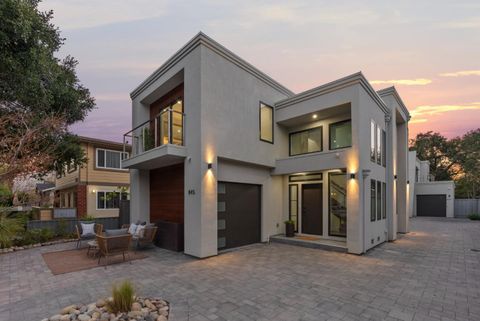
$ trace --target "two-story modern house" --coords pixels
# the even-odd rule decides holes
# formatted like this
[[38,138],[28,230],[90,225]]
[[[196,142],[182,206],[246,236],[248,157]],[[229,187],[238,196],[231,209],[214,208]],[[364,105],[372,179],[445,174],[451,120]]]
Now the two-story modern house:
[[125,135],[125,140],[132,143],[132,153],[122,164],[131,171],[131,219],[184,224],[184,253],[198,257],[214,256],[221,250],[269,240],[273,236],[284,232],[284,220],[294,220],[297,235],[335,242],[351,253],[360,254],[385,241],[395,239],[398,232],[408,232],[406,189],[407,185],[407,124],[410,116],[394,87],[376,92],[361,73],[356,73],[298,94],[294,93],[204,34],[200,32],[131,93],[133,130]]
[[64,173],[57,173],[55,184],[55,207],[70,209],[74,216],[79,217],[88,215],[96,217],[118,217],[119,213],[119,201],[128,197],[130,181],[130,176],[128,170],[121,167],[121,160],[129,157],[130,146],[126,146],[124,152],[124,145],[120,143],[93,138],[83,137],[79,137],[79,141],[86,154],[88,160],[86,164],[79,168],[73,166],[66,169]]

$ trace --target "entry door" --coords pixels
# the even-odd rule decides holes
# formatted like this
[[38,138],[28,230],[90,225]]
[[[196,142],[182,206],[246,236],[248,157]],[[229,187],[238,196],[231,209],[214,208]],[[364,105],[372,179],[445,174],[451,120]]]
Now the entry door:
[[323,206],[322,187],[322,183],[316,184],[302,184],[302,222],[301,224],[302,228],[301,232],[307,234],[322,235],[323,229]]

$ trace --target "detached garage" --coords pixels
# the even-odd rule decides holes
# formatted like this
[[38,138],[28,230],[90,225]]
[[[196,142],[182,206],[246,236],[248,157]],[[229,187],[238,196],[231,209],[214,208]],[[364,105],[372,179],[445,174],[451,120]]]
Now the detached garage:
[[433,181],[431,182],[415,183],[415,210],[416,216],[423,217],[454,217],[454,183],[451,181]]

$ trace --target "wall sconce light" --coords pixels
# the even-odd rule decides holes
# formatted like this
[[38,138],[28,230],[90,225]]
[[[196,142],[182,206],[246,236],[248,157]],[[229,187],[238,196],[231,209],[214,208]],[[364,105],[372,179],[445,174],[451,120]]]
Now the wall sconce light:
[[396,180],[397,179],[397,175],[394,175],[394,179]]
[[407,180],[407,184],[411,183],[409,182],[411,181]]
[[92,193],[96,193],[96,190],[94,189],[93,188]]
[[350,173],[350,179],[355,179],[355,173]]
[[207,166],[207,167],[209,170],[212,169],[213,166],[212,163],[208,163]]

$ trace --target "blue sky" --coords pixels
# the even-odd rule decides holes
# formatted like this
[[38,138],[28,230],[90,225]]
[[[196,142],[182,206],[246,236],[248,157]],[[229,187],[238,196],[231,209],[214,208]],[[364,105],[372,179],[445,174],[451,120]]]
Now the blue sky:
[[394,84],[412,113],[410,137],[420,131],[435,130],[451,138],[479,126],[480,114],[480,1],[245,1],[237,2],[215,1],[178,1],[144,0],[136,1],[46,0],[39,5],[42,10],[54,9],[54,22],[61,30],[66,42],[58,56],[70,54],[79,60],[78,74],[83,84],[90,89],[97,102],[97,109],[88,116],[85,122],[74,125],[72,129],[78,134],[120,141],[123,134],[131,128],[129,93],[188,40],[201,30],[296,93],[361,70],[377,90]]

